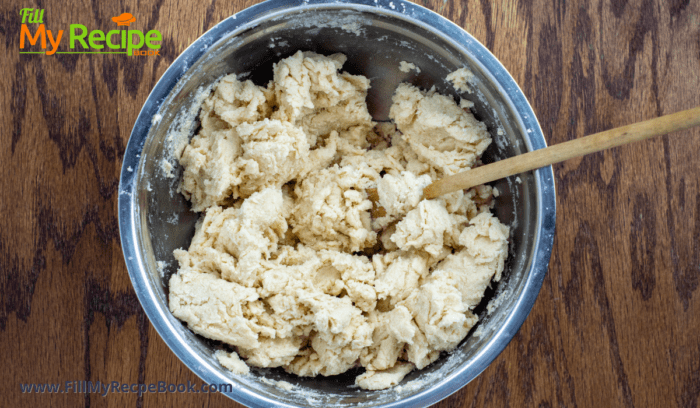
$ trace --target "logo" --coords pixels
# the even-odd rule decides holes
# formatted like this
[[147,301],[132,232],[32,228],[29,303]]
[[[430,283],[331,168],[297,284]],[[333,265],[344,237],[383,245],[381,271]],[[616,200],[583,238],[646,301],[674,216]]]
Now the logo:
[[[19,13],[21,18],[20,43],[20,54],[43,54],[47,55],[62,54],[123,54],[131,56],[158,56],[161,47],[162,35],[158,30],[151,30],[145,33],[137,29],[129,29],[130,25],[136,21],[135,17],[128,12],[111,18],[118,28],[105,32],[98,29],[90,30],[83,24],[70,24],[68,30],[68,49],[59,50],[65,30],[59,30],[54,33],[44,25],[44,9],[22,8]],[[29,24],[35,25],[34,32],[30,29]]]
[[132,22],[135,22],[135,18],[132,14],[128,13],[124,13],[116,17],[113,17],[112,20],[113,21],[119,26],[125,26],[129,27]]

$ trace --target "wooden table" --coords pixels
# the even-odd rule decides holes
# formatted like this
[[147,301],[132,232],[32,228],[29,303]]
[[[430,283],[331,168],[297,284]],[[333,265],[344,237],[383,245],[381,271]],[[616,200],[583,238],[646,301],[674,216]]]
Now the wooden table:
[[[117,190],[121,160],[134,121],[151,88],[176,56],[207,29],[255,1],[127,0],[123,2],[23,2],[11,0],[0,5],[1,90],[0,211],[0,406],[183,407],[237,406],[221,394],[108,394],[22,394],[19,383],[61,383],[84,380],[136,383],[201,381],[174,356],[149,323],[132,290],[121,251],[117,223]],[[556,239],[548,274],[533,310],[512,342],[482,375],[437,407],[523,406],[634,407],[697,407],[700,387],[700,130],[694,129],[555,165],[558,213]],[[700,105],[700,0],[525,1],[430,1],[419,3],[458,23],[489,48],[508,69],[531,102],[549,144]],[[19,55],[20,8],[44,7],[46,29],[66,29],[71,22],[105,30],[112,29],[111,17],[128,11],[136,17],[135,28],[159,29],[164,36],[160,57],[128,57],[121,55]]]

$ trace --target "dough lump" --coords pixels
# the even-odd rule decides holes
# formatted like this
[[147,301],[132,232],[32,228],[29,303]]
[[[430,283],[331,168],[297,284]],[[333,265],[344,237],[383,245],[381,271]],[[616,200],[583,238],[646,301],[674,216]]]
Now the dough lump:
[[446,80],[450,81],[455,89],[461,92],[472,92],[472,88],[469,83],[473,81],[474,75],[471,71],[464,67],[463,67],[445,76]]
[[201,214],[189,249],[174,251],[180,269],[170,278],[169,309],[196,334],[231,345],[233,351],[216,351],[219,362],[235,373],[246,374],[250,367],[281,367],[300,376],[337,375],[360,365],[367,370],[355,380],[361,388],[373,390],[396,386],[411,370],[422,369],[457,346],[479,319],[473,312],[491,281],[500,280],[507,252],[509,229],[490,213],[492,190],[488,185],[422,201],[422,189],[437,178],[472,168],[491,140],[484,124],[451,98],[404,83],[397,88],[390,111],[391,123],[373,123],[365,101],[370,84],[367,78],[340,72],[347,57],[300,52],[273,65],[273,79],[265,88],[231,75],[222,78],[200,108],[201,127],[179,158],[184,170],[179,190]]
[[421,69],[411,62],[401,61],[399,65],[399,69],[401,72],[408,73],[412,70],[416,70],[416,73],[420,73]]

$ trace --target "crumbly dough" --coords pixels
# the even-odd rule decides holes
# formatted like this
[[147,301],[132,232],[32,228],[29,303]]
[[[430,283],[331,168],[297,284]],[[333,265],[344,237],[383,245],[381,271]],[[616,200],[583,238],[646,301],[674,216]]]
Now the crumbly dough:
[[228,369],[232,372],[236,374],[243,375],[247,374],[251,371],[249,367],[244,361],[243,362],[235,351],[228,353],[222,350],[218,350],[215,352],[215,356],[222,366]]
[[416,70],[416,73],[420,73],[421,71],[419,67],[412,63],[404,61],[401,61],[399,65],[399,69],[401,72],[408,73],[412,70]]
[[461,92],[472,92],[472,89],[469,83],[474,79],[474,75],[471,71],[464,67],[463,67],[447,75],[446,78],[448,81],[452,82],[454,88]]
[[473,115],[456,105],[452,98],[439,94],[432,90],[428,92],[422,91],[411,85],[403,83],[399,85],[393,97],[393,103],[390,109],[390,118],[394,120],[398,128],[403,134],[402,138],[421,162],[428,164],[432,174],[440,176],[453,174],[467,170],[475,165],[477,160],[492,141],[485,124],[475,119]]
[[373,123],[365,102],[369,79],[339,72],[346,58],[341,53],[329,56],[300,52],[275,64],[273,80],[264,88],[232,75],[223,78],[204,102],[200,114],[201,127],[179,158],[184,170],[179,190],[192,202],[192,210],[202,213],[189,249],[174,251],[180,270],[170,278],[169,309],[195,333],[233,346],[236,352],[217,351],[216,358],[234,373],[248,373],[248,367],[281,367],[300,376],[337,375],[359,365],[367,370],[355,380],[360,387],[375,390],[397,385],[412,369],[422,369],[437,359],[441,352],[453,350],[479,320],[473,312],[491,281],[499,281],[507,253],[509,229],[490,213],[492,190],[486,186],[422,201],[423,188],[439,177],[472,168],[491,140],[484,124],[476,120],[467,108],[470,104],[406,84],[397,87],[390,113],[393,123]]

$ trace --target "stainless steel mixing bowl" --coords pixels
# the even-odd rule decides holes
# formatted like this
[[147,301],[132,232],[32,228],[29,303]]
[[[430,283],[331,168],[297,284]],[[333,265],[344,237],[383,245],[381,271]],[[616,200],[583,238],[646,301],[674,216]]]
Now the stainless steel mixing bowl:
[[[426,89],[435,86],[439,92],[474,101],[476,117],[486,122],[495,142],[484,155],[485,163],[546,146],[531,106],[506,70],[484,46],[451,22],[418,5],[396,0],[323,1],[272,0],[251,7],[225,20],[194,42],[168,69],[149,96],[135,124],[124,156],[119,189],[119,221],[122,247],[133,286],[152,324],[175,354],[204,381],[211,384],[231,384],[230,398],[252,407],[320,405],[406,407],[429,406],[456,391],[481,373],[507,345],[530,311],[544,279],[551,252],[555,222],[555,192],[551,167],[496,182],[500,193],[494,213],[511,228],[510,252],[503,280],[490,289],[477,311],[481,321],[454,352],[447,354],[426,369],[409,374],[400,387],[383,391],[367,391],[351,386],[360,369],[337,377],[298,378],[279,369],[252,369],[252,376],[231,376],[212,355],[222,345],[193,334],[169,312],[167,280],[178,268],[171,251],[189,246],[197,216],[176,190],[181,171],[175,158],[177,141],[192,134],[197,126],[196,110],[191,107],[215,80],[225,74],[236,73],[261,85],[271,79],[272,63],[303,49],[325,54],[341,52],[349,57],[343,69],[372,79],[368,103],[375,120],[386,120],[390,98],[397,84],[405,80]],[[465,65],[475,74],[474,93],[458,94],[444,78],[449,73]],[[420,74],[399,72],[399,61],[414,62],[421,70]],[[284,380],[297,387],[287,392],[268,381]],[[167,176],[169,165],[173,165],[172,177]]]

